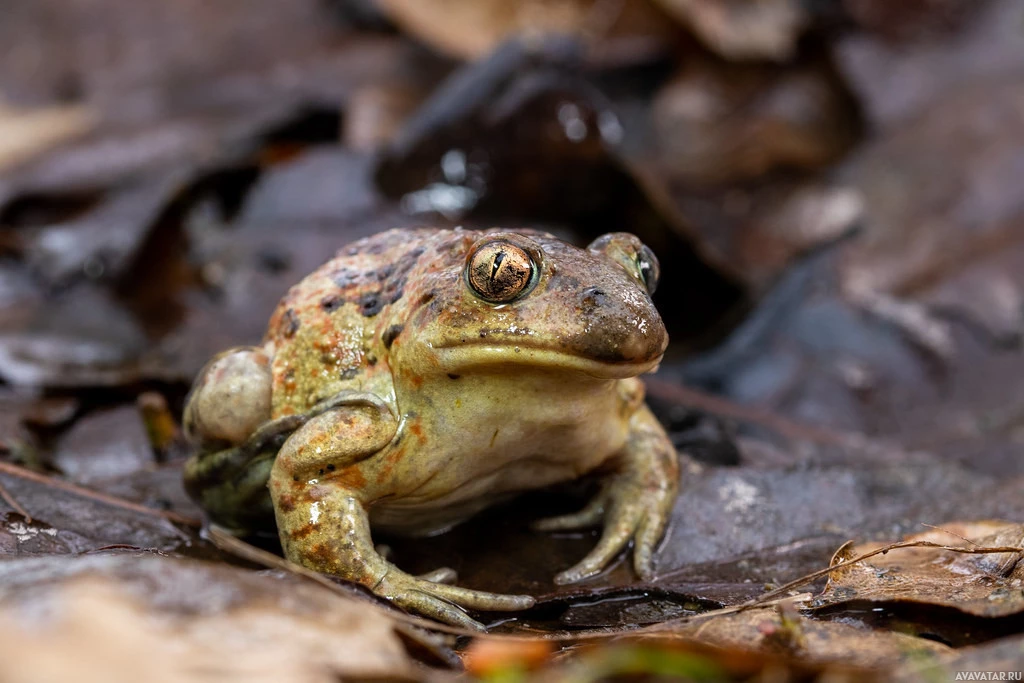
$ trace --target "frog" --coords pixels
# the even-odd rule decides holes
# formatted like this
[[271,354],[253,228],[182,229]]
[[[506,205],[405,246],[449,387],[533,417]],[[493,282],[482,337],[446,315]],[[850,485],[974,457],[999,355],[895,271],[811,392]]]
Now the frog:
[[532,527],[541,533],[603,528],[595,546],[582,560],[553,577],[556,584],[577,583],[603,572],[632,542],[632,566],[641,579],[652,580],[655,552],[664,534],[679,487],[679,454],[645,401],[642,374],[656,370],[668,345],[668,333],[652,300],[661,269],[656,256],[636,236],[623,232],[605,234],[582,248],[538,230],[399,228],[357,240],[290,289],[273,312],[262,345],[232,348],[214,357],[198,374],[182,414],[185,433],[196,450],[183,469],[186,488],[216,524],[238,535],[275,524],[286,560],[362,586],[401,609],[466,629],[484,628],[469,612],[524,611],[536,602],[530,595],[507,595],[457,586],[457,574],[446,567],[421,576],[404,572],[375,547],[372,532],[427,536],[443,532],[494,504],[525,492],[592,476],[601,483],[594,497],[578,511],[537,521]]

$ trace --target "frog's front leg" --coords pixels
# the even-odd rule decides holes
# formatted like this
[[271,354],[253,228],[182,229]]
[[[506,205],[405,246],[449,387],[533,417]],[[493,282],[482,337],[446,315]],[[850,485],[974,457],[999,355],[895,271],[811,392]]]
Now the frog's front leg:
[[[380,556],[374,548],[361,488],[366,482],[358,464],[383,449],[394,436],[398,425],[386,406],[367,404],[342,406],[312,418],[288,439],[278,454],[270,475],[270,490],[274,505],[280,537],[286,555],[290,560],[315,570],[361,584],[399,607],[449,623],[480,630],[483,626],[469,617],[461,608],[495,611],[526,609],[534,604],[531,596],[502,595],[466,589],[415,577],[400,570]],[[440,579],[449,578],[447,572],[431,576]]]
[[604,524],[603,534],[597,545],[583,560],[555,577],[555,583],[564,584],[577,582],[601,572],[630,541],[634,540],[633,563],[636,572],[644,581],[653,578],[653,558],[656,547],[665,531],[678,490],[679,466],[676,450],[662,427],[646,405],[640,404],[630,420],[628,440],[624,448],[613,461],[618,468],[605,482],[599,494],[580,512],[539,521],[534,528],[544,531],[573,530]]

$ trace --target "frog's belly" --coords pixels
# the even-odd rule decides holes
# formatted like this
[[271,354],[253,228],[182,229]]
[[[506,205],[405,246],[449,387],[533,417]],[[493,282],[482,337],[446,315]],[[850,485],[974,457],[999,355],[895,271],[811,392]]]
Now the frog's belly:
[[431,486],[406,496],[385,498],[371,505],[369,510],[371,525],[375,529],[398,534],[419,536],[440,533],[465,520],[486,508],[506,501],[521,492],[575,479],[599,465],[601,461],[582,469],[576,466],[554,464],[531,459],[516,462],[516,473],[507,468],[468,480],[446,493],[440,493]]
[[[371,524],[378,529],[407,534],[428,534],[442,531],[487,507],[519,493],[578,478],[601,465],[622,449],[628,434],[628,416],[624,415],[622,401],[613,386],[590,387],[584,392],[566,391],[564,387],[544,400],[520,408],[510,420],[507,405],[476,404],[477,413],[460,429],[442,419],[419,425],[420,436],[411,437],[400,463],[369,504]],[[377,462],[387,462],[387,454]]]

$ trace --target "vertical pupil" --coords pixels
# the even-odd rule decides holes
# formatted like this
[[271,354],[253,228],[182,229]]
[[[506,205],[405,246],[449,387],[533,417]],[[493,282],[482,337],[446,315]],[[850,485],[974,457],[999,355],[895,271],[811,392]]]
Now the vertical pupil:
[[491,279],[494,280],[497,274],[500,269],[501,265],[505,259],[505,251],[499,251],[495,256],[492,265]]

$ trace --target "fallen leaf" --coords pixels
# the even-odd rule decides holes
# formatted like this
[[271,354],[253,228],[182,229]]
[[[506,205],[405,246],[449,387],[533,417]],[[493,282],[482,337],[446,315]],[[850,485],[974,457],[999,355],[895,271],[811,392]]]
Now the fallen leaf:
[[70,480],[83,484],[118,478],[155,465],[154,453],[146,434],[140,411],[134,404],[94,412],[81,418],[61,437],[55,447],[52,462]]
[[96,122],[95,112],[89,107],[79,105],[75,106],[50,107],[24,110],[11,108],[0,103],[0,172],[6,171],[39,155],[68,140],[86,133]]
[[957,680],[1013,680],[1020,677],[1018,673],[1024,671],[1024,636],[1012,635],[981,645],[961,648],[936,659],[929,659],[919,662],[909,662],[895,669],[893,678],[896,683],[916,683],[920,681]]
[[787,66],[732,64],[708,58],[689,58],[653,98],[650,109],[655,138],[647,159],[635,160],[634,164],[650,161],[671,181],[692,187],[736,184],[778,169],[817,169],[839,160],[858,139],[859,123],[853,98],[828,61],[820,57],[806,58]]
[[377,0],[380,7],[395,23],[443,53],[463,59],[481,58],[509,38],[521,36],[531,39],[546,35],[574,35],[586,41],[592,59],[597,62],[616,63],[643,61],[664,50],[673,32],[668,19],[647,0],[632,0],[628,2],[608,3],[592,0],[528,0],[512,3],[495,0]]
[[[1024,526],[1007,522],[985,521],[981,522],[943,523],[940,528],[906,537],[906,543],[927,542],[977,551],[985,548],[1016,547],[1023,549],[1017,553],[956,552],[930,547],[899,548],[832,571],[824,593],[816,600],[816,608],[822,608],[857,601],[881,604],[897,602],[949,607],[970,615],[990,618],[1021,614],[1024,610]],[[843,549],[835,561],[852,558],[885,546],[877,543],[862,543]]]
[[0,582],[0,676],[5,680],[32,683],[57,680],[84,681],[271,681],[288,680],[316,683],[356,678],[414,679],[413,665],[394,629],[394,622],[368,602],[347,598],[288,577],[280,578],[212,564],[148,555],[109,554],[78,558],[47,558],[3,563]]
[[678,626],[665,624],[671,631],[717,647],[743,649],[751,648],[779,654],[792,654],[804,661],[841,663],[868,668],[888,669],[899,665],[950,652],[952,648],[933,641],[899,633],[866,630],[853,625],[836,622],[825,622],[807,618],[797,613],[789,617],[781,617],[776,608],[757,608],[741,612],[693,620]]
[[798,39],[808,19],[801,4],[794,0],[657,0],[661,5],[689,27],[709,48],[730,59],[765,59],[784,61],[793,55]]
[[[882,30],[882,35],[864,32],[850,32],[833,43],[833,54],[873,128],[886,130],[938,106],[953,89],[1019,72],[1024,65],[1024,53],[1019,48],[1020,26],[1024,18],[1024,6],[1016,0],[907,0],[896,2],[886,0],[843,0],[855,16],[872,23],[870,28]],[[936,21],[948,23],[948,31],[939,38],[934,35],[908,43],[906,33],[934,29]],[[895,29],[903,40],[887,39],[886,33]],[[953,16],[941,11],[953,7]],[[940,5],[937,13],[930,5]]]

